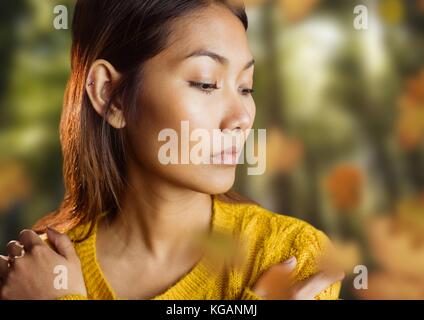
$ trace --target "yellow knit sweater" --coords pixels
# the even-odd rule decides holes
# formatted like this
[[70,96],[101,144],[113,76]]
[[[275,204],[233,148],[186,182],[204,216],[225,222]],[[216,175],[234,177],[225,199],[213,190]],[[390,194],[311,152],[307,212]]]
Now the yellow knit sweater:
[[[292,256],[296,257],[298,262],[295,271],[295,279],[300,281],[317,272],[317,259],[323,251],[328,239],[325,234],[305,222],[295,218],[271,212],[257,205],[252,204],[228,203],[213,196],[212,232],[241,236],[244,240],[246,256],[241,267],[227,267],[218,272],[210,269],[205,257],[201,259],[192,269],[166,290],[152,299],[159,300],[184,300],[193,299],[197,300],[214,299],[250,300],[261,299],[251,289],[256,281],[263,272],[273,265],[280,263]],[[96,239],[97,223],[87,239],[79,243],[73,243],[80,259],[88,296],[74,295],[61,296],[59,300],[78,300],[82,299],[111,300],[120,299],[116,295],[102,272],[96,257]],[[329,288],[317,295],[315,299],[338,299],[341,283],[337,282]],[[81,225],[67,232],[72,241],[83,230],[88,230],[86,225]]]

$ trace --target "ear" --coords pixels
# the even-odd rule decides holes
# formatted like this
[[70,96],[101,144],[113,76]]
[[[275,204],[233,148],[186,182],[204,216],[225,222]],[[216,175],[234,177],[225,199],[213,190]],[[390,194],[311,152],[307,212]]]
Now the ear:
[[[108,61],[101,59],[94,61],[91,67],[88,76],[86,84],[86,90],[91,101],[93,107],[99,115],[103,117],[106,111],[106,106],[109,101],[112,88],[119,80],[121,76],[116,70]],[[113,102],[108,116],[106,120],[110,125],[117,129],[125,127],[126,123],[121,106],[116,105],[116,102]]]

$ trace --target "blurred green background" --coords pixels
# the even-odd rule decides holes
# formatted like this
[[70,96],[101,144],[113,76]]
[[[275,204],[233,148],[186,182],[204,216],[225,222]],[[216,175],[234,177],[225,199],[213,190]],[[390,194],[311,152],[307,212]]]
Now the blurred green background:
[[[249,38],[256,62],[254,83],[257,112],[255,128],[267,128],[267,172],[260,176],[247,176],[245,166],[239,167],[235,189],[257,201],[268,209],[303,219],[326,232],[333,240],[339,253],[339,261],[349,273],[343,284],[342,298],[349,299],[424,299],[424,20],[424,0],[381,0],[377,1],[329,0],[250,0],[245,2],[249,19]],[[63,196],[62,165],[58,128],[65,85],[69,74],[70,30],[56,30],[53,26],[54,6],[65,5],[69,10],[69,24],[74,1],[32,0],[7,0],[0,3],[0,245],[3,249],[8,240],[15,239],[20,230],[31,226],[38,218],[57,208]],[[353,27],[354,7],[361,4],[368,8],[368,30],[357,30]],[[354,288],[354,265],[366,265],[368,272],[368,290]]]

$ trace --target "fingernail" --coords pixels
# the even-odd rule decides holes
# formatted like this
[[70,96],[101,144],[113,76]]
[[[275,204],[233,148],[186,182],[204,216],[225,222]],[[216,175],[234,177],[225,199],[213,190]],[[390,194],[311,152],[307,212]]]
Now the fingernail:
[[55,235],[57,232],[57,231],[50,227],[46,227],[47,231],[47,233],[51,235]]
[[58,232],[49,226],[47,226],[46,229],[51,232]]
[[297,257],[293,256],[283,262],[283,264],[289,264],[293,263],[296,259],[296,258]]

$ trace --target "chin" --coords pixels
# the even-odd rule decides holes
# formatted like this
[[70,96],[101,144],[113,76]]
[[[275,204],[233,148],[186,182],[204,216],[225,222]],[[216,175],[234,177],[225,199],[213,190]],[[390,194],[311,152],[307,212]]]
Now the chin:
[[195,166],[195,167],[186,168],[184,171],[179,171],[177,175],[172,170],[165,173],[168,180],[178,185],[197,192],[208,194],[220,194],[229,191],[232,187],[235,181],[236,166],[208,165],[200,168]]
[[228,167],[224,168],[213,169],[209,170],[207,174],[204,175],[205,179],[205,193],[212,194],[220,194],[229,191],[232,187],[235,181],[235,167]]

